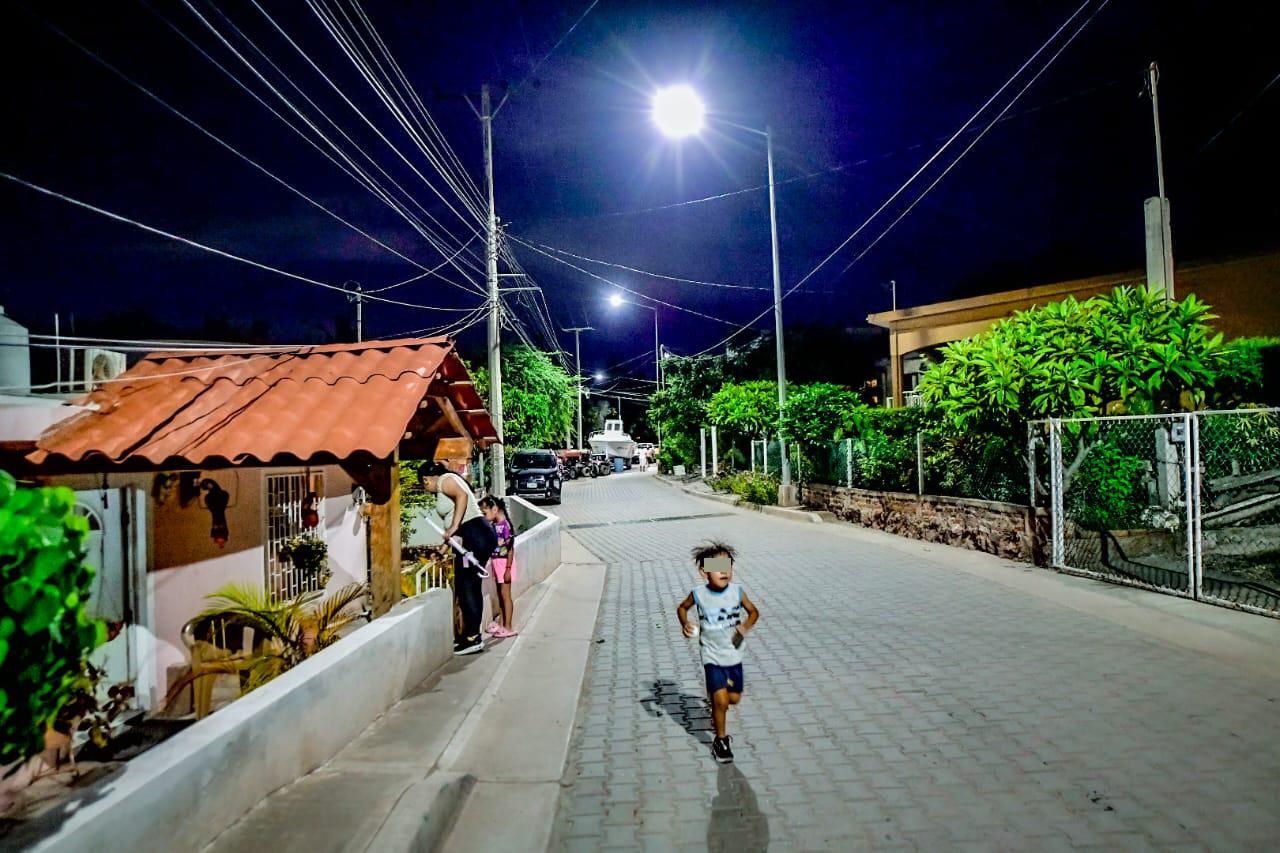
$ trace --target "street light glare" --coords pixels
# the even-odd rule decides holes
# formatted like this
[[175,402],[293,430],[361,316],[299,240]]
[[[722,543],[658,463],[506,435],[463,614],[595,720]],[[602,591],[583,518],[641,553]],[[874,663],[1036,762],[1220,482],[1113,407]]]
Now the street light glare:
[[594,379],[597,381],[603,381],[605,377],[603,373],[598,372],[594,374]]
[[673,138],[681,138],[697,134],[701,131],[704,125],[705,108],[701,99],[690,86],[682,84],[667,87],[658,91],[653,97],[653,117],[660,130],[666,135]]
[[621,295],[615,293],[610,295],[609,300],[610,304],[614,307],[618,307],[624,304],[624,300]]

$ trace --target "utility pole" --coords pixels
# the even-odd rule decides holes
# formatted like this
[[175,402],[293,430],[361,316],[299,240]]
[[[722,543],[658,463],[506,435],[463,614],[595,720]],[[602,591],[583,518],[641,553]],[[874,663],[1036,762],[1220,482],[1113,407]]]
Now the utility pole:
[[[765,133],[768,173],[775,326],[779,412],[780,418],[786,402],[787,390],[780,267],[780,256],[776,209],[776,199],[771,128],[766,126]],[[780,454],[781,460],[779,506],[795,506],[798,501],[795,488],[791,481],[791,469],[785,441],[781,441]]]
[[1173,259],[1170,218],[1170,205],[1166,195],[1163,162],[1161,126],[1159,113],[1158,94],[1159,68],[1153,60],[1147,70],[1146,82],[1152,105],[1158,189],[1158,197],[1147,199],[1144,204],[1146,231],[1148,288],[1163,294],[1167,302],[1175,299]]
[[583,446],[583,397],[582,376],[580,354],[580,333],[584,331],[592,331],[594,327],[574,327],[563,329],[562,331],[575,333],[575,369],[577,384],[577,449],[581,450]]
[[896,280],[891,280],[890,283],[892,297],[892,310],[895,311],[897,310],[896,294]]
[[362,286],[359,282],[351,281],[344,283],[354,285],[354,294],[348,294],[348,302],[355,302],[356,310],[356,332],[357,342],[363,342],[363,290]]
[[[487,188],[488,205],[487,228],[487,270],[489,307],[488,328],[488,366],[490,390],[490,415],[498,436],[503,438],[503,411],[500,343],[500,319],[499,282],[497,265],[498,249],[497,221],[494,196],[492,127],[493,115],[488,84],[482,86],[480,115],[484,140],[484,160]],[[505,494],[505,460],[504,445],[500,442],[492,446],[492,493],[498,495]]]

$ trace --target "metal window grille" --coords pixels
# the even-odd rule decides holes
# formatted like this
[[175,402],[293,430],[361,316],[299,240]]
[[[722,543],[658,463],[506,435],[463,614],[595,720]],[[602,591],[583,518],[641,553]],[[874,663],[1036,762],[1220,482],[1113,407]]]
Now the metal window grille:
[[[265,554],[265,577],[266,587],[272,599],[278,601],[291,599],[303,593],[321,590],[320,578],[316,575],[307,575],[301,572],[289,561],[281,559],[281,548],[288,540],[301,536],[323,539],[325,527],[324,508],[324,473],[293,472],[267,475],[265,492],[267,532]],[[316,493],[315,509],[319,516],[319,523],[313,528],[305,527],[302,518],[303,503],[309,493]]]

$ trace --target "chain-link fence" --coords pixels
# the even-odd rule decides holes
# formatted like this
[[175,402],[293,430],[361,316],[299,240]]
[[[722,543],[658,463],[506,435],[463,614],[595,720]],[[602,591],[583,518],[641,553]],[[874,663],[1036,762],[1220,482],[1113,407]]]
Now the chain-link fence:
[[1041,482],[1047,473],[1048,488],[1036,487],[1037,495],[1047,493],[1052,516],[1052,562],[1056,567],[1109,580],[1270,613],[1280,612],[1280,410],[1262,409],[1168,415],[1126,416],[1033,423],[1028,444],[1033,460],[1029,481]]
[[863,489],[982,499],[1026,504],[1028,497],[1027,451],[1023,443],[993,436],[953,437],[930,431],[920,431],[908,436],[873,434],[867,438],[842,440],[804,449],[795,448],[793,468],[799,481]]

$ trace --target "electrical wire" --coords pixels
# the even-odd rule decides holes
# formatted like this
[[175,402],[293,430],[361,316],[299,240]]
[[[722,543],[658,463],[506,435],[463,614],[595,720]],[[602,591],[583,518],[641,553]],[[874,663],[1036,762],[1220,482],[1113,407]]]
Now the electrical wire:
[[586,9],[543,57],[539,62],[534,65],[526,76],[512,89],[508,93],[498,107],[499,110],[507,101],[521,90],[528,80],[533,78],[537,71],[566,40],[598,4],[600,0],[593,0]]
[[[98,54],[49,21],[42,21],[46,26],[89,58],[149,98],[158,105],[246,163],[332,218],[376,245],[425,272],[408,281],[415,281],[436,272],[448,262],[430,269],[373,236],[305,193],[200,124]],[[401,282],[372,292],[381,292],[408,282]]]
[[[0,177],[38,193],[55,198],[105,217],[210,253],[308,284],[349,295],[350,291],[343,287],[314,279],[220,249],[146,224],[31,182],[6,172],[0,172]],[[369,300],[403,307],[448,312],[465,312],[473,309],[423,305],[377,296],[364,295]]]
[[708,281],[668,275],[649,271],[617,263],[607,261],[578,254],[544,244],[537,243],[543,248],[553,252],[587,262],[594,263],[659,279],[682,283],[722,288],[765,291],[771,291],[772,287],[754,286]]
[[[795,284],[779,297],[784,299],[801,287],[865,229],[871,222],[912,184],[918,176],[942,154],[962,132],[1014,82],[1031,63],[1043,53],[1093,0],[1086,0],[978,110],[910,177],[848,237]],[[749,329],[757,322],[775,310],[775,305],[771,305],[747,323],[716,343],[694,354],[702,355],[719,348]],[[1046,70],[1061,53],[1108,4],[1111,0],[1103,0],[1101,4],[1080,26],[1032,79],[1032,83]],[[952,169],[974,145],[970,144],[948,167],[943,176]],[[876,242],[905,216],[905,211],[885,229]],[[915,206],[924,195],[938,183],[936,179],[910,207]],[[1011,105],[1029,88],[1029,84],[1021,89],[1010,102]],[[984,130],[982,135],[994,125],[994,120]]]
[[618,289],[656,304],[726,325],[737,325],[732,321],[728,320],[664,301],[624,286],[607,278],[591,272],[541,249],[535,245],[528,243],[517,237],[510,235],[512,240],[541,255],[576,270],[581,273],[610,285]]
[[[375,72],[375,67],[390,81],[390,75],[386,74],[377,58],[344,9],[337,7],[352,28],[355,38],[348,34],[326,3],[307,0],[307,4],[392,116],[400,125],[410,139],[471,214],[479,222],[483,222],[487,216],[474,198],[470,197],[464,185],[458,185],[456,178],[410,121],[401,107],[408,108],[407,103],[401,100],[397,90],[395,99]],[[357,38],[368,54],[368,59],[356,43]]]
[[[146,0],[139,1],[193,49],[263,107],[352,179],[392,209],[444,257],[453,249],[445,249],[444,241],[402,203],[398,201],[359,165],[240,53],[232,50],[239,60],[256,77],[334,153],[328,151],[268,103],[232,71],[214,57],[176,24],[156,9]],[[397,182],[322,109],[251,40],[231,22],[227,21],[233,30],[260,56],[395,188],[437,226],[448,233],[433,215]],[[453,263],[454,267],[472,287],[464,287],[436,273],[436,277],[460,288],[483,294],[476,283],[460,265]],[[473,270],[480,271],[478,265],[473,265]]]
[[[152,380],[192,375],[222,369],[238,368],[249,362],[267,358],[275,358],[284,353],[279,352],[252,356],[248,358],[227,363],[221,363],[178,371],[140,376],[121,376],[109,379],[95,380],[95,384],[102,384],[126,382],[147,382]],[[0,393],[10,393],[26,391],[48,390],[68,386],[70,379],[37,385],[15,386],[0,387]]]

